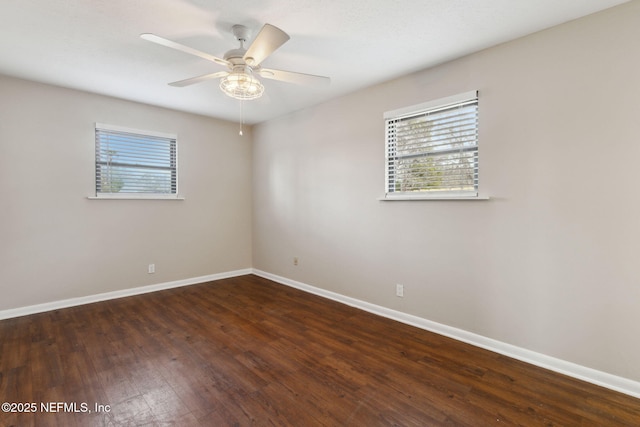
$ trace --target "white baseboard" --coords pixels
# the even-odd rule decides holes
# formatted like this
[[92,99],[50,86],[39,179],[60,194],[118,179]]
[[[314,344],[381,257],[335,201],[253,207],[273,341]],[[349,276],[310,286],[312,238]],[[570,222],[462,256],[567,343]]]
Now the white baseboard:
[[10,318],[17,317],[75,306],[114,299],[130,296],[153,292],[161,290],[185,286],[233,277],[251,274],[253,269],[238,270],[214,274],[169,282],[115,291],[57,301],[12,309],[0,310],[0,320]]
[[320,296],[391,319],[451,338],[522,361],[572,377],[626,394],[640,399],[640,382],[635,381],[583,366],[499,341],[470,332],[370,303],[319,288],[300,282],[259,270],[253,269],[253,274],[276,282]]

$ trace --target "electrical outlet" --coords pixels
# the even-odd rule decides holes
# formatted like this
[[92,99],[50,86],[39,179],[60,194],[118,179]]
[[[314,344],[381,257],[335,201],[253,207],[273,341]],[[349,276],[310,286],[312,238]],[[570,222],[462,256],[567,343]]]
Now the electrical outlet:
[[299,261],[298,262],[298,257],[294,257],[293,260],[293,265],[296,266],[298,265]]
[[151,274],[155,273],[155,264],[149,264],[148,267],[148,273]]
[[396,284],[396,296],[401,297],[405,296],[404,295],[404,286],[401,284]]

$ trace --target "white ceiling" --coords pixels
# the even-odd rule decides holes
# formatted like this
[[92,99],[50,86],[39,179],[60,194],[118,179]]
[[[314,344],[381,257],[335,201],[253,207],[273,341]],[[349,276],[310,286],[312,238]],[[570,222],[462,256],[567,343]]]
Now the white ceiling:
[[623,3],[628,0],[158,0],[1,0],[0,5],[0,73],[32,80],[235,121],[239,115],[239,102],[223,95],[214,80],[182,88],[171,87],[166,83],[225,69],[213,63],[139,39],[139,33],[150,32],[220,57],[238,44],[230,31],[232,24],[242,24],[250,27],[255,35],[265,22],[278,26],[290,35],[292,39],[262,63],[264,67],[329,76],[332,81],[329,87],[307,87],[262,79],[266,89],[263,98],[245,103],[245,122],[261,122],[338,96],[455,58]]

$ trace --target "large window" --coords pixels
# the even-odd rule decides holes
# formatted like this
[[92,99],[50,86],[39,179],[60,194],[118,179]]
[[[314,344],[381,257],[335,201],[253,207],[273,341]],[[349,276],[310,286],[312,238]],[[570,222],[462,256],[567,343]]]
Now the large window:
[[171,198],[177,197],[177,139],[175,135],[168,135],[155,132],[141,131],[96,123],[95,132],[96,197],[119,197],[146,198],[150,197]]
[[466,93],[430,102],[385,113],[384,117],[386,125],[386,198],[393,199],[456,197],[478,197],[478,100],[477,91]]

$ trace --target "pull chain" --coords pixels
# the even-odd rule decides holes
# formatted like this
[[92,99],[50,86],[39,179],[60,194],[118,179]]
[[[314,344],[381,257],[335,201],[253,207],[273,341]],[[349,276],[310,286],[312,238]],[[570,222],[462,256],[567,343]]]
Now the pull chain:
[[242,136],[243,136],[243,119],[244,121],[243,112],[243,100],[240,100],[240,118],[239,131],[239,135]]

